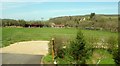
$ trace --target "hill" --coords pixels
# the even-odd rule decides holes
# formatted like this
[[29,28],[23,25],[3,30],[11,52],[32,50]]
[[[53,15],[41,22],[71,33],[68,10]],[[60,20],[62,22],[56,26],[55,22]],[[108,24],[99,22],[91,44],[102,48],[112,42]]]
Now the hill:
[[54,23],[54,25],[59,27],[60,26],[68,28],[73,28],[71,27],[78,28],[92,30],[103,30],[108,31],[117,32],[118,26],[118,15],[112,14],[111,15],[99,14],[92,13],[89,15],[81,15],[71,16],[67,16],[55,17],[50,19],[46,21],[37,20],[36,22],[35,20],[33,21],[17,20],[13,19],[0,19],[2,23],[0,23],[0,27],[2,25],[3,27],[10,26],[20,26],[25,27],[27,24],[29,28],[30,27],[32,26],[30,25],[35,25],[32,27],[39,27],[39,25],[42,25],[44,27],[53,27],[50,25]]
[[97,14],[94,13],[93,17],[91,12],[91,14],[89,15],[84,15],[70,16],[65,16],[53,18],[52,18],[47,22],[51,22],[57,24],[63,24],[67,27],[79,27],[84,29],[85,28],[91,28],[89,29],[93,28],[99,30],[101,29],[106,30],[113,31],[117,31],[118,27],[118,15],[113,15],[115,14],[111,15]]

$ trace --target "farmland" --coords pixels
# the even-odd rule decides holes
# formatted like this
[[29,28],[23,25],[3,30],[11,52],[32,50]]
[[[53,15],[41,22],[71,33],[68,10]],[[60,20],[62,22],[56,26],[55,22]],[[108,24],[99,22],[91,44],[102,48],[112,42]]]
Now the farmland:
[[[38,40],[50,40],[54,35],[58,35],[71,38],[71,39],[75,37],[76,35],[77,30],[74,28],[2,28],[2,38],[3,42],[2,40],[3,46],[6,46],[13,43],[23,41]],[[87,30],[82,30],[83,34],[84,34],[85,38],[96,37],[100,38],[98,37],[103,37],[107,38],[108,37],[113,36],[117,37],[117,33],[108,32],[104,31]]]

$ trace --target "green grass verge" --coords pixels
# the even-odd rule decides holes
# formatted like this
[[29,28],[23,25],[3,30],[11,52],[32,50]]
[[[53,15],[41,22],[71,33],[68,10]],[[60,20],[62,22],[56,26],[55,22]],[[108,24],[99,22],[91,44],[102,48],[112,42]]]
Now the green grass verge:
[[[100,62],[98,64],[115,64],[114,59],[113,59],[111,54],[106,50],[102,49],[95,49],[93,52],[93,54],[90,58],[86,60],[86,64],[97,64],[97,63],[100,59]],[[65,55],[64,58],[58,58],[56,59],[58,64],[69,64],[73,63],[74,65],[74,60],[72,58],[71,59],[69,55]],[[51,64],[52,62],[52,55],[47,55],[43,58],[43,62],[46,64]]]
[[42,62],[45,64],[52,64],[53,62],[52,63],[53,59],[52,61],[52,55],[47,54],[49,55],[44,56]]
[[[115,64],[114,60],[112,56],[112,54],[110,54],[107,50],[101,49],[95,49],[93,52],[92,57],[91,55],[90,59],[87,60],[87,64],[97,64],[97,63],[100,64]],[[101,61],[98,63],[99,59]]]

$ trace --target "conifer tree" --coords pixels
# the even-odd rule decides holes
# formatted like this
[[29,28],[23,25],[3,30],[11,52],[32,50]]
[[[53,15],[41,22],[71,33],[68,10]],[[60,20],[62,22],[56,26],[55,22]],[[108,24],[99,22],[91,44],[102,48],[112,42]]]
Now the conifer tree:
[[85,62],[85,58],[86,54],[85,45],[86,43],[84,39],[83,33],[80,31],[78,31],[77,35],[75,40],[70,43],[70,53],[73,58],[75,61],[75,63],[80,64],[84,64]]

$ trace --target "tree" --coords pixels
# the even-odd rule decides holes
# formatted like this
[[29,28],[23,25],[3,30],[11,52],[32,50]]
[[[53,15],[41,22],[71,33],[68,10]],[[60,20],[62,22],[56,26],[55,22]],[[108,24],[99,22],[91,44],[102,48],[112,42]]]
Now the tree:
[[79,26],[79,20],[77,19],[73,20],[76,22],[76,28],[80,27]]
[[18,20],[19,24],[19,26],[23,26],[24,27],[26,23],[26,21],[24,20]]
[[16,20],[12,19],[2,19],[2,26],[17,26],[18,24]]
[[114,57],[113,58],[116,64],[120,64],[120,49],[118,48],[116,52],[115,51],[113,55]]
[[91,20],[95,15],[95,13],[91,13],[90,18]]
[[76,39],[70,43],[70,55],[74,58],[75,62],[75,63],[80,64],[84,64],[85,62],[85,58],[86,54],[85,45],[86,43],[84,39],[83,33],[80,31],[78,31]]

